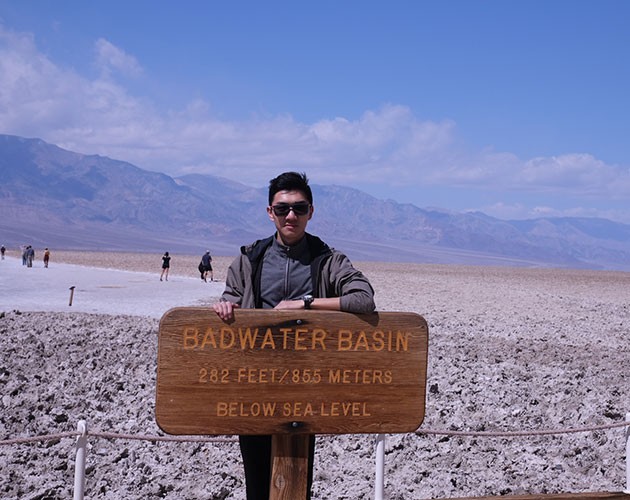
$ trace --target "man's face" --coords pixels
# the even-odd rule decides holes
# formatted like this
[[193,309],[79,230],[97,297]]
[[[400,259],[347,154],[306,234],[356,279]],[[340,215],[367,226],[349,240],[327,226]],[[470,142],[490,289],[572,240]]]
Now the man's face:
[[[307,224],[311,218],[313,213],[313,208],[309,203],[305,195],[300,191],[279,191],[274,195],[271,207],[267,208],[268,216],[274,223],[277,230],[279,241],[285,245],[291,246],[299,242],[303,237],[305,233]],[[298,215],[301,209],[307,211],[302,215]],[[279,215],[275,212],[288,212],[284,215],[281,213]]]

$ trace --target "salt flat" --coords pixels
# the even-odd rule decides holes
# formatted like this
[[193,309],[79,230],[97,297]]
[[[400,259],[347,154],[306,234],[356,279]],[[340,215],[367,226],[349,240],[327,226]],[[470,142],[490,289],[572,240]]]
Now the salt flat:
[[[100,313],[114,315],[132,315],[159,318],[170,308],[180,306],[206,305],[218,299],[223,290],[224,283],[204,282],[200,279],[172,274],[167,281],[159,281],[159,272],[152,273],[84,266],[54,262],[46,269],[41,261],[36,261],[31,269],[23,265],[20,259],[9,257],[0,262],[0,310]],[[75,287],[70,307],[70,287]]]
[[[378,310],[415,312],[425,317],[430,327],[425,419],[420,429],[503,432],[577,428],[621,423],[630,409],[630,273],[570,270],[380,263],[356,263],[374,285]],[[0,439],[75,430],[78,418],[85,418],[92,430],[136,434],[160,434],[154,414],[158,318],[170,307],[213,302],[222,291],[223,283],[206,284],[194,276],[198,257],[175,256],[173,261],[182,274],[173,274],[168,283],[159,282],[160,256],[54,252],[52,268],[23,269],[20,261],[0,261]],[[386,446],[385,494],[387,499],[440,498],[505,494],[620,491],[625,487],[625,430],[619,427],[601,431],[519,437],[479,437],[403,434],[388,435]],[[245,498],[239,451],[236,444],[162,443],[92,438],[88,461],[87,493],[90,498],[170,499],[193,498],[236,499]],[[0,495],[4,498],[71,498],[73,440],[63,439],[47,444],[0,447]],[[313,499],[373,499],[374,451],[372,435],[317,436]],[[216,258],[216,275],[223,280],[230,258]],[[76,285],[75,305],[68,307],[67,301],[70,286]],[[99,270],[80,266],[76,263],[104,266]],[[62,258],[73,266],[61,266]]]

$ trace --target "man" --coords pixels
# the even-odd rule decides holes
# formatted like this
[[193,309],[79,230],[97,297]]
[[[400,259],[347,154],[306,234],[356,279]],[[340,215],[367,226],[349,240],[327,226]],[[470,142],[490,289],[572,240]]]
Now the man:
[[[314,213],[312,192],[305,174],[286,172],[270,181],[267,212],[276,229],[275,235],[241,248],[241,255],[234,260],[227,272],[226,287],[220,301],[213,306],[216,313],[224,322],[234,319],[234,309],[240,308],[337,310],[355,313],[369,313],[375,310],[374,292],[367,278],[359,271],[355,269],[345,255],[329,247],[317,237],[306,232],[307,225]],[[267,500],[269,496],[271,440],[271,436],[240,436],[239,440],[245,469],[247,500]],[[312,435],[310,445],[308,491],[309,499],[313,473],[314,439]]]
[[201,262],[201,266],[203,266],[203,270],[200,269],[202,275],[201,279],[205,282],[207,282],[208,273],[210,273],[210,277],[211,281],[214,281],[213,278],[212,258],[209,250],[202,256]]
[[26,252],[27,267],[31,268],[33,264],[33,262],[35,258],[35,252],[32,246],[28,244]]

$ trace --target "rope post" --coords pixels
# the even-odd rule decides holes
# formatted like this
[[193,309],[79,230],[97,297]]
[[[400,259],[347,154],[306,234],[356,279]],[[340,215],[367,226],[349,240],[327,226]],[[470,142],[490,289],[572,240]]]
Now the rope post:
[[383,500],[384,488],[384,458],[385,434],[378,434],[376,438],[376,466],[375,489],[375,500]]
[[[623,493],[630,494],[630,425],[625,427],[626,431],[626,489]],[[630,412],[626,414],[626,423],[630,424]]]
[[70,291],[69,306],[72,306],[73,298],[75,287],[76,286],[71,286],[69,289]]
[[87,425],[85,420],[80,420],[77,426],[78,432],[81,434],[77,437],[76,448],[74,487],[74,500],[84,500],[85,478],[85,468],[87,444]]

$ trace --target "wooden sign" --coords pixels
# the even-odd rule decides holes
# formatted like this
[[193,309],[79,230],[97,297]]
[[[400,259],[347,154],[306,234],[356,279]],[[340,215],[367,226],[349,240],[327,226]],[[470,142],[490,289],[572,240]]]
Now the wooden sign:
[[161,318],[159,333],[156,405],[156,420],[161,429],[170,434],[286,434],[391,433],[414,432],[424,418],[428,336],[428,328],[425,319],[414,313],[384,312],[362,315],[331,311],[315,311],[235,310],[235,321],[224,323],[211,308],[184,307],[172,309]]

